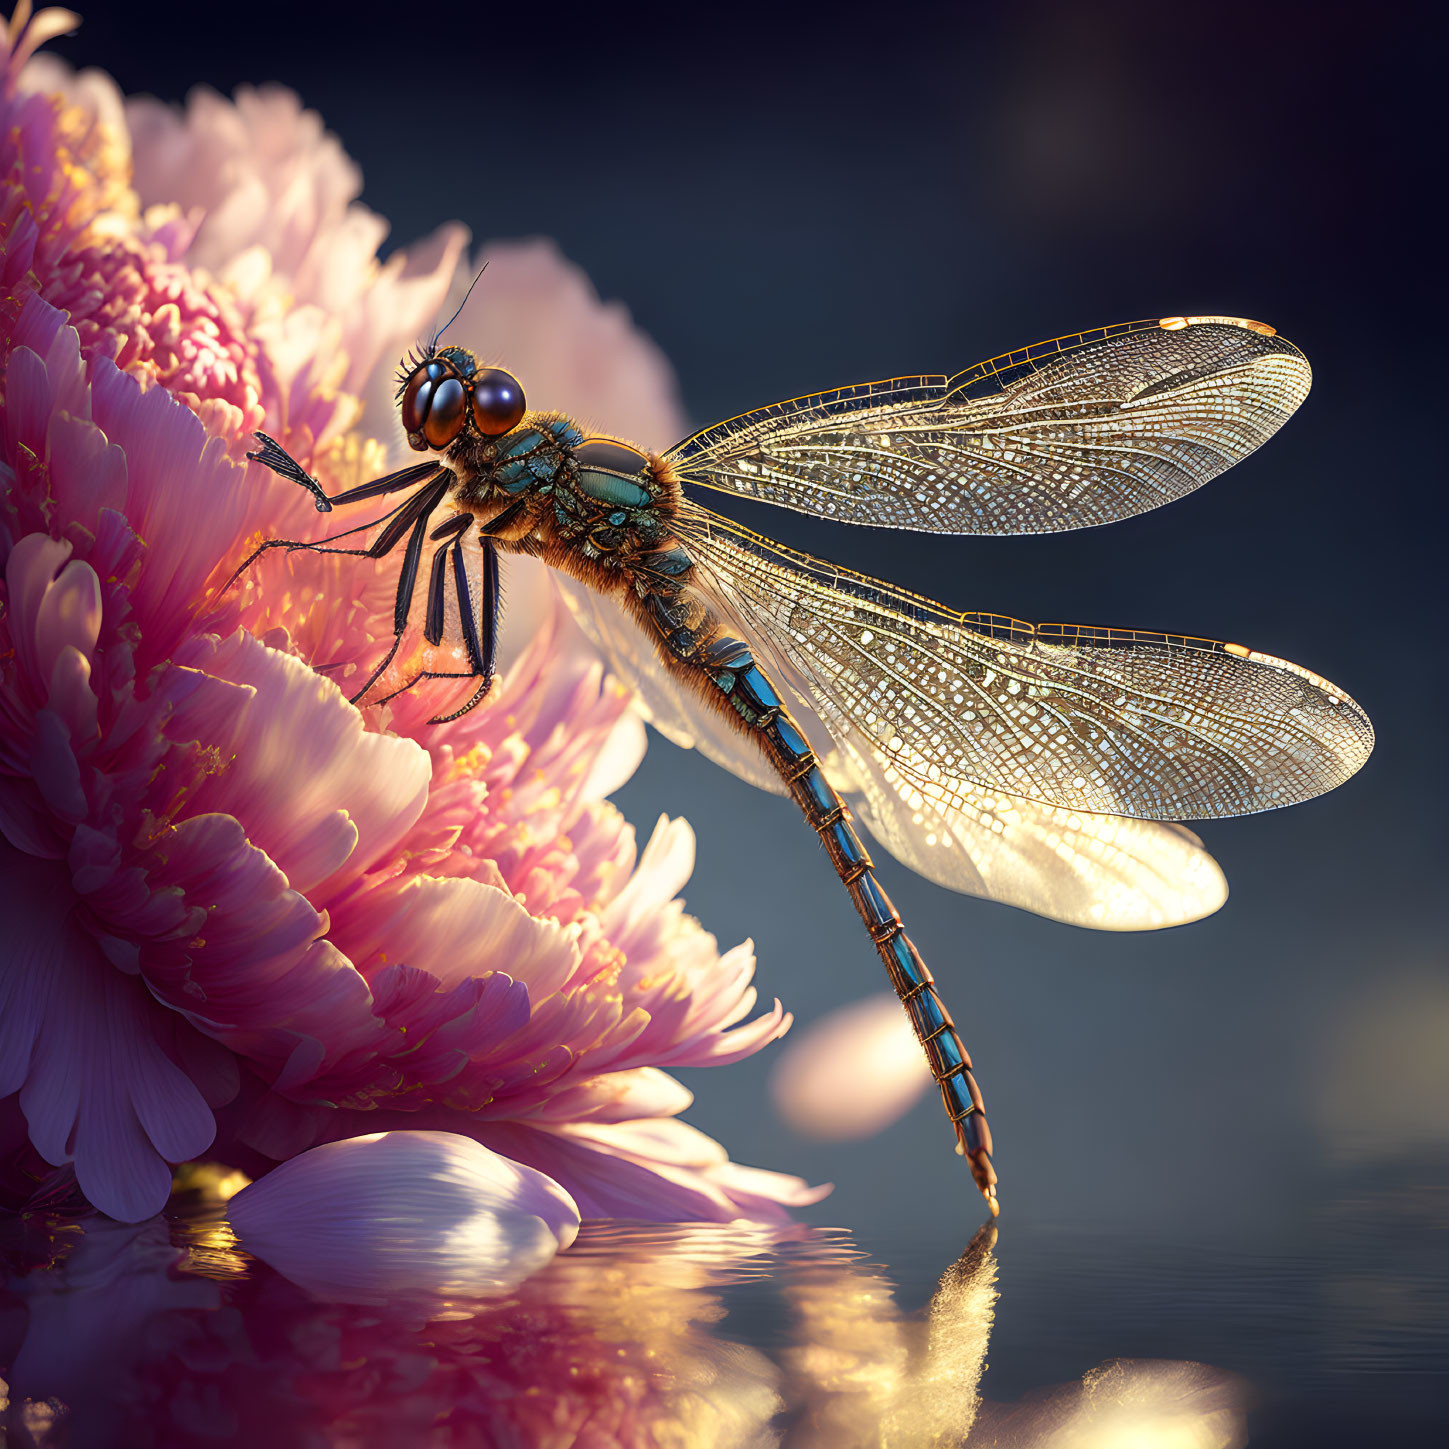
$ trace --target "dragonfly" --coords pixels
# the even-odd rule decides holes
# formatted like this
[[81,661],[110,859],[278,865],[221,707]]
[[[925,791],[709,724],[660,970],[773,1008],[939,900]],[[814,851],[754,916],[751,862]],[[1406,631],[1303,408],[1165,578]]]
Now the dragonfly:
[[377,704],[430,680],[453,681],[452,721],[487,697],[497,669],[500,554],[532,555],[630,620],[633,642],[596,630],[618,672],[694,719],[701,738],[743,745],[756,771],[793,799],[822,844],[867,930],[922,1047],[962,1154],[993,1215],[999,1211],[993,1140],[970,1058],[932,975],[880,882],[834,774],[847,769],[864,799],[871,834],[908,862],[932,823],[1008,805],[1164,822],[1235,816],[1301,802],[1343,782],[1366,761],[1374,739],[1366,713],[1336,685],[1295,664],[1237,644],[1145,631],[1025,622],[992,613],[961,613],[893,585],[787,548],[709,509],[701,498],[726,493],[840,522],[948,534],[1044,533],[1107,524],[1182,498],[1258,447],[1299,407],[1312,378],[1302,353],[1265,324],[1226,316],[1174,316],[1103,327],[1008,352],[956,374],[898,377],[780,401],[701,430],[661,454],[585,430],[564,413],[530,410],[518,378],[436,335],[399,366],[397,406],[416,463],[334,495],[267,434],[249,457],[305,488],[320,512],[389,499],[388,512],[319,541],[267,539],[242,568],[273,547],[384,557],[401,549],[391,643],[352,699]]

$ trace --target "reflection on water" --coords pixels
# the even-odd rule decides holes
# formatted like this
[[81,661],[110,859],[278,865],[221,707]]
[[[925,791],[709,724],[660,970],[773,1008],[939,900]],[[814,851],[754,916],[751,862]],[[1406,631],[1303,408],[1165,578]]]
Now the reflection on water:
[[844,1233],[816,1229],[601,1223],[586,1225],[575,1246],[510,1294],[484,1303],[449,1302],[420,1317],[318,1301],[235,1249],[216,1194],[193,1193],[180,1216],[136,1225],[36,1214],[5,1225],[6,1292],[0,1299],[0,1358],[9,1387],[7,1446],[316,1446],[527,1446],[841,1449],[963,1445],[1016,1449],[1222,1449],[1244,1443],[1241,1385],[1229,1376],[1196,1364],[1119,1361],[1014,1405],[981,1398],[996,1295],[995,1229],[984,1227],[945,1271],[926,1310],[906,1311],[886,1273],[866,1262]]

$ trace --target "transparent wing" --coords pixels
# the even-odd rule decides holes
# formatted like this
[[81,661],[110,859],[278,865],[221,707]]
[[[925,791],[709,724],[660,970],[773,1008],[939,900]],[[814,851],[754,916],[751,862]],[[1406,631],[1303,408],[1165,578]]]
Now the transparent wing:
[[972,812],[983,792],[1019,797],[1066,811],[1123,815],[1152,820],[1193,820],[1245,814],[1302,801],[1336,786],[1362,766],[1372,748],[1373,730],[1361,709],[1338,688],[1295,665],[1236,646],[1178,636],[1061,625],[1033,625],[995,615],[963,614],[771,543],[691,503],[681,511],[678,530],[726,607],[752,624],[791,665],[830,734],[946,812]]
[[1019,349],[956,375],[905,377],[797,398],[756,410],[697,433],[667,454],[685,482],[847,522],[947,533],[1008,534],[1063,531],[1117,521],[1178,499],[1230,467],[1270,437],[1302,403],[1312,378],[1303,354],[1264,325],[1236,318],[1176,318],[1120,324]]
[[754,786],[776,794],[785,794],[785,786],[756,743],[716,710],[710,709],[676,672],[660,667],[657,632],[647,635],[632,617],[613,600],[557,571],[552,575],[572,615],[590,642],[600,651],[608,667],[635,694],[642,716],[677,747],[698,749],[707,758]]
[[[1221,872],[1195,835],[1180,826],[1061,810],[987,791],[973,792],[968,807],[954,811],[938,807],[850,735],[830,749],[830,734],[797,685],[798,674],[758,632],[742,626],[762,661],[768,661],[778,683],[794,692],[793,710],[809,736],[821,744],[827,774],[877,840],[900,861],[944,887],[1024,909],[1057,920],[1099,929],[1138,930],[1183,924],[1220,908],[1228,892]],[[645,718],[676,746],[695,749],[736,776],[773,794],[785,793],[781,781],[752,738],[716,710],[708,709],[678,673],[658,667],[656,638],[611,600],[559,573],[551,573],[573,616],[614,673],[635,693]]]
[[944,887],[1028,910],[1059,921],[1097,929],[1127,931],[1163,928],[1199,919],[1217,910],[1228,896],[1220,868],[1193,832],[1177,824],[1071,811],[988,790],[964,789],[962,805],[954,809],[935,803],[858,738],[849,734],[824,761],[827,773],[876,840],[907,866]]

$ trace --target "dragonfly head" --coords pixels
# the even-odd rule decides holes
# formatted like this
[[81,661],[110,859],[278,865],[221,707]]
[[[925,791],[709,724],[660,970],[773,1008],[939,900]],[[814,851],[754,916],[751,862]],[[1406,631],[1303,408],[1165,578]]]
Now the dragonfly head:
[[420,357],[410,357],[400,366],[398,399],[402,421],[410,446],[417,451],[446,449],[467,427],[486,437],[496,437],[511,431],[522,419],[527,408],[522,386],[513,375],[499,368],[480,367],[475,354],[464,348],[451,346],[435,352],[431,347]]

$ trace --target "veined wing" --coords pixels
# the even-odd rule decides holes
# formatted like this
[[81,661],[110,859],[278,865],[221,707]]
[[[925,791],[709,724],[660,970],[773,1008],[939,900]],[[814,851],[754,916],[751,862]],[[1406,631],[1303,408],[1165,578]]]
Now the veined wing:
[[778,795],[786,793],[784,784],[755,741],[722,714],[707,707],[696,690],[691,689],[678,674],[659,666],[657,634],[648,637],[616,601],[560,572],[551,574],[574,620],[614,674],[634,693],[642,715],[666,738],[681,748],[697,748],[704,756],[752,785]]
[[969,810],[982,791],[1021,797],[1060,809],[1160,820],[1193,820],[1251,813],[1304,800],[1342,783],[1362,765],[1372,748],[1372,727],[1355,702],[1330,683],[1292,664],[1236,646],[1178,636],[1061,625],[1033,625],[995,615],[965,614],[771,543],[691,503],[681,511],[677,529],[724,603],[766,637],[800,676],[831,735],[887,768],[940,810]]
[[1216,912],[1227,897],[1226,882],[1216,862],[1192,832],[1179,824],[1073,811],[979,788],[962,788],[962,803],[952,809],[928,799],[860,736],[851,734],[824,760],[826,771],[873,837],[903,863],[940,885],[1071,924],[1106,930],[1133,931],[1183,924]]
[[1263,324],[1222,317],[1174,318],[1120,324],[1019,349],[955,375],[895,378],[779,402],[705,429],[667,454],[685,482],[847,522],[945,533],[1010,534],[1062,531],[1114,522],[1176,500],[1230,467],[1270,437],[1302,403],[1312,377],[1303,354]]
[[[827,774],[874,837],[899,860],[939,885],[1076,925],[1108,930],[1141,930],[1181,924],[1215,912],[1227,895],[1222,873],[1196,836],[1181,826],[1059,809],[985,790],[971,793],[968,806],[953,811],[933,804],[870,749],[864,738],[850,735],[829,750],[830,735],[799,682],[799,674],[747,620],[735,620],[781,686],[793,694],[792,709],[808,737],[820,744]],[[783,783],[752,737],[706,704],[678,673],[657,666],[657,634],[647,632],[614,601],[559,573],[550,573],[577,622],[617,676],[636,694],[645,718],[676,746],[694,748],[741,779],[773,793],[784,793]]]

